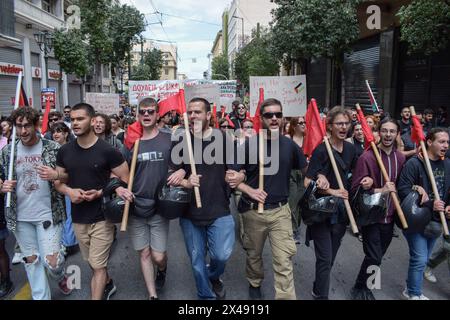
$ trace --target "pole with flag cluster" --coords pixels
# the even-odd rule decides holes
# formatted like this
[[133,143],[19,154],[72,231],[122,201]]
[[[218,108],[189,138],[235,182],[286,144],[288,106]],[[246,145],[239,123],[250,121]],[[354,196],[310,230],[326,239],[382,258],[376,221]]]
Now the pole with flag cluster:
[[[13,180],[13,172],[15,153],[15,148],[16,142],[15,144],[16,136],[16,127],[17,126],[13,125],[10,148],[11,148],[9,161],[8,174],[8,180]],[[18,77],[16,88],[14,108],[14,110],[18,109],[20,103],[20,99],[23,98],[21,94],[22,82],[22,71],[20,71]],[[12,193],[8,191],[6,199],[6,210],[7,212],[12,209],[11,208],[11,199]],[[27,104],[25,101],[22,103]]]
[[[371,146],[384,179],[386,183],[390,182],[390,178],[387,172],[377,147],[375,144],[375,139],[373,135],[372,131],[368,125],[361,108],[357,102],[356,107],[358,115],[358,119],[361,124],[364,135],[365,141]],[[407,223],[396,192],[391,192],[391,196],[393,200],[396,211],[398,215],[403,228],[405,229],[409,228]]]
[[[441,200],[436,184],[436,181],[432,170],[431,165],[428,154],[425,144],[425,138],[422,126],[419,119],[416,114],[415,108],[411,105],[410,110],[412,117],[412,123],[413,125],[411,134],[411,138],[413,142],[420,145],[425,162],[426,166],[427,173],[429,177],[431,184],[435,200]],[[441,222],[445,236],[449,236],[449,231],[447,223],[444,212],[440,211],[439,214]]]
[[[259,162],[259,190],[264,190],[264,132],[262,128],[260,112],[261,106],[264,100],[264,89],[260,87],[259,92],[259,99],[258,103],[253,120],[254,126],[254,130],[259,133],[259,156],[258,154]],[[258,213],[264,213],[264,203],[258,203]]]

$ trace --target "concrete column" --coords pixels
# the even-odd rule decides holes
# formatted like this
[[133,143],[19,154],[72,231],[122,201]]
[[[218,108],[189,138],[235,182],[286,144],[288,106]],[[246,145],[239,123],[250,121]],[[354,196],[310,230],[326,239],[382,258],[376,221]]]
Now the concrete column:
[[[29,38],[25,37],[23,38],[22,47],[22,57],[24,68],[24,73],[23,84],[26,94],[28,98],[33,97],[32,84],[32,71],[31,60],[30,45]],[[37,105],[35,101],[33,101],[33,105],[34,107],[39,106],[40,109],[40,102],[36,102],[38,103]]]
[[44,54],[41,50],[40,54],[39,59],[40,57],[40,64],[42,73],[41,82],[41,88],[44,88],[47,81],[48,74],[46,74],[46,68]]
[[64,71],[62,74],[62,82],[63,98],[62,105],[60,102],[60,104],[61,112],[65,106],[69,104],[68,95],[68,80],[67,75]]

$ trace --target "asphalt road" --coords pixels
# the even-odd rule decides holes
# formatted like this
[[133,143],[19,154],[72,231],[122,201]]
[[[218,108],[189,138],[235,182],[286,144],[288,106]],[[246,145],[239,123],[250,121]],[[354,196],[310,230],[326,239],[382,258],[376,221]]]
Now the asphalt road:
[[[114,243],[109,264],[109,272],[117,287],[117,292],[112,299],[117,300],[145,300],[148,296],[140,269],[138,255],[133,249],[127,233],[118,233],[118,240]],[[160,299],[167,300],[193,300],[197,298],[194,280],[178,221],[171,221],[170,230],[168,252],[169,259],[166,283],[159,295]],[[409,257],[407,244],[401,232],[396,230],[400,237],[394,238],[382,264],[381,271],[381,290],[374,290],[374,294],[377,299],[390,300],[402,299],[402,290],[404,289]],[[350,292],[363,258],[362,243],[347,231],[332,271],[331,287],[329,298],[335,300],[348,300]],[[227,299],[236,300],[244,300],[248,298],[248,283],[245,277],[245,253],[237,240],[235,248],[226,268],[223,278],[227,291]],[[294,273],[297,299],[304,300],[312,300],[311,293],[314,276],[314,267],[315,261],[313,247],[307,247],[302,243],[297,246],[298,251],[294,259]],[[68,258],[67,264],[80,266],[81,273],[81,290],[76,290],[69,296],[62,295],[57,288],[56,284],[52,284],[52,298],[56,300],[81,300],[90,298],[90,282],[91,272],[86,262],[82,260],[81,255],[78,253]],[[435,271],[438,281],[435,285],[425,281],[423,293],[431,299],[446,300],[450,299],[450,290],[449,271],[446,263],[442,263]],[[31,299],[23,265],[12,265],[12,279],[15,285],[15,289],[8,299]],[[264,266],[266,277],[263,283],[262,288],[265,299],[274,299],[273,276],[269,243],[267,241],[264,253]],[[7,246],[12,258],[14,237],[10,236],[7,241]],[[304,241],[305,226],[302,226],[302,241]]]

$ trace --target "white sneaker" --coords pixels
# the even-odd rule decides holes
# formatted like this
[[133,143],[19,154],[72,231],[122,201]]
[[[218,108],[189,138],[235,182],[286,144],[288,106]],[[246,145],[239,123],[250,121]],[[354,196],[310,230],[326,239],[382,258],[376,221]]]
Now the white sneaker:
[[437,282],[437,278],[435,276],[432,271],[433,269],[427,266],[424,271],[424,278],[429,281],[433,283],[435,283]]
[[410,296],[408,293],[407,289],[405,289],[402,294],[403,294],[404,297],[409,300],[430,300],[430,299],[422,294],[420,296],[412,295]]
[[20,264],[22,261],[22,254],[18,252],[16,252],[13,257],[12,262],[13,265]]

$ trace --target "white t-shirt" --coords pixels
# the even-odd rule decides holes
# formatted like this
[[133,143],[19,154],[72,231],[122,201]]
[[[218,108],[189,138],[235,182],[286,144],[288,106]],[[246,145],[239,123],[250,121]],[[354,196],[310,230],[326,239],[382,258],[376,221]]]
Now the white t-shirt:
[[21,141],[17,145],[17,160],[16,164],[17,180],[17,185],[16,189],[17,195],[17,221],[33,222],[52,221],[51,198],[49,182],[41,179],[38,174],[37,167],[42,164],[42,152],[43,144],[40,138],[38,143],[32,146],[24,146]]

